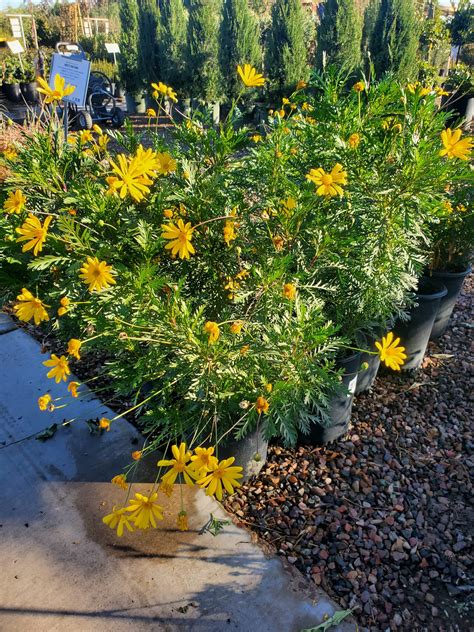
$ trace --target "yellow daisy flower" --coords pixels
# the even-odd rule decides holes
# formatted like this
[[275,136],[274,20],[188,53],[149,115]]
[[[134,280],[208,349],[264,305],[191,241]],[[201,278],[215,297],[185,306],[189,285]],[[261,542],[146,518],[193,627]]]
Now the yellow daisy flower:
[[326,173],[323,168],[311,169],[306,178],[317,186],[316,192],[318,195],[332,197],[339,195],[343,196],[343,190],[341,186],[347,184],[347,173],[343,169],[342,165],[337,162],[330,173]]
[[60,303],[61,307],[59,307],[57,312],[58,316],[62,316],[68,312],[69,311],[70,299],[66,296],[65,296],[60,299]]
[[218,339],[220,335],[220,331],[219,327],[217,323],[213,321],[207,321],[205,325],[204,326],[204,331],[209,334],[209,336],[208,340],[209,344],[214,344]]
[[47,378],[54,378],[57,384],[62,380],[67,382],[67,376],[71,373],[67,359],[64,355],[59,358],[56,354],[51,354],[51,358],[43,363],[43,365],[48,367],[52,367],[47,374]]
[[52,400],[52,398],[50,394],[46,394],[44,395],[39,397],[38,400],[38,405],[40,410],[45,412],[48,408]]
[[34,215],[30,213],[22,226],[16,229],[16,232],[21,235],[15,242],[19,243],[23,241],[27,242],[22,246],[22,253],[32,249],[34,256],[37,256],[39,252],[41,252],[47,236],[48,228],[52,219],[52,215],[48,215],[45,219],[43,225],[42,225],[40,220]]
[[231,241],[236,240],[237,236],[235,232],[235,223],[231,221],[227,220],[224,225],[223,231],[224,239],[225,243],[230,247],[231,243]]
[[212,464],[210,468],[210,472],[205,476],[196,482],[200,487],[206,490],[206,495],[214,496],[221,502],[223,495],[223,487],[230,494],[234,494],[234,488],[241,486],[237,479],[242,478],[242,472],[243,468],[239,466],[232,466],[235,460],[234,456],[229,458]]
[[82,359],[81,358],[80,353],[80,349],[82,345],[81,341],[77,339],[70,339],[68,343],[68,347],[67,350],[68,354],[74,357],[78,360]]
[[246,87],[259,87],[263,86],[266,80],[263,75],[258,73],[254,67],[249,64],[244,64],[243,66],[239,65],[237,67],[237,71],[242,81]]
[[192,452],[186,450],[186,445],[183,441],[179,447],[176,445],[171,446],[171,448],[174,459],[163,459],[157,462],[158,467],[171,467],[162,478],[162,483],[173,486],[179,474],[182,474],[186,483],[190,486],[194,485],[191,477],[193,473],[193,469],[190,463]]
[[137,202],[141,201],[150,191],[149,186],[153,181],[144,173],[145,165],[139,163],[137,156],[129,161],[125,155],[119,154],[117,157],[117,162],[110,160],[110,164],[115,175],[107,178],[109,186],[109,190],[118,192],[121,199],[124,199],[128,193]]
[[60,101],[65,97],[70,95],[75,91],[75,87],[69,84],[66,85],[65,78],[64,78],[57,73],[54,78],[54,89],[50,88],[46,80],[39,76],[35,79],[40,87],[36,88],[38,92],[45,95],[45,102],[48,104],[56,103]]
[[119,487],[124,490],[128,490],[128,484],[126,480],[126,477],[122,474],[114,476],[111,480],[111,483]]
[[405,348],[401,346],[398,346],[400,342],[400,338],[394,339],[394,334],[390,331],[386,337],[382,337],[381,343],[376,340],[375,345],[379,352],[380,358],[386,365],[388,367],[396,371],[400,371],[400,369],[407,357],[404,352]]
[[230,326],[230,330],[232,334],[237,335],[241,333],[243,326],[244,323],[241,321],[236,321]]
[[177,224],[171,223],[162,225],[163,231],[161,237],[170,241],[165,246],[166,249],[170,249],[172,256],[178,255],[182,259],[189,259],[191,254],[195,254],[195,250],[191,242],[193,234],[193,229],[190,222],[184,224],[183,219],[178,219]]
[[179,512],[177,519],[177,528],[181,531],[188,531],[188,525],[187,514],[185,510]]
[[269,403],[263,396],[259,396],[256,401],[255,406],[255,408],[258,414],[267,414],[269,409],[270,404]]
[[104,523],[112,529],[116,529],[118,537],[122,537],[124,529],[124,527],[130,532],[134,532],[134,527],[129,523],[132,518],[125,513],[130,510],[127,508],[114,509],[111,514],[109,514],[102,519]]
[[160,174],[164,175],[168,175],[176,170],[177,164],[176,160],[168,153],[166,152],[161,153],[157,151],[156,157],[158,165],[157,170]]
[[461,129],[456,129],[454,132],[449,128],[441,132],[441,138],[444,148],[439,151],[439,155],[442,156],[446,155],[449,158],[459,158],[462,160],[469,160],[473,144],[472,139],[468,137],[461,140]]
[[290,283],[286,283],[283,287],[283,295],[289,300],[294,300],[296,296],[296,288],[294,284]]
[[18,154],[14,147],[10,146],[9,145],[3,152],[4,157],[11,161],[15,160],[15,159],[18,155]]
[[81,274],[79,276],[89,287],[89,292],[99,292],[110,287],[111,284],[115,284],[116,282],[112,275],[113,268],[104,261],[99,261],[97,257],[89,257],[80,270]]
[[4,207],[5,212],[10,213],[14,213],[19,214],[23,209],[26,203],[26,198],[20,190],[16,190],[15,192],[12,191],[4,203]]
[[166,96],[168,91],[168,87],[161,81],[157,83],[151,83],[151,86],[154,90],[155,91],[163,96]]
[[168,87],[166,96],[171,100],[176,103],[178,99],[177,98],[177,94],[172,87]]
[[214,455],[214,447],[204,448],[198,447],[194,449],[195,454],[191,458],[192,463],[191,466],[192,470],[196,473],[196,477],[201,477],[205,475],[217,461],[216,457]]
[[135,498],[131,500],[126,510],[127,511],[131,512],[130,519],[138,529],[147,529],[151,526],[156,529],[157,525],[156,520],[163,520],[163,507],[156,502],[157,497],[157,493],[155,492],[148,497],[139,493],[135,493]]
[[34,318],[35,325],[39,325],[43,321],[49,321],[49,316],[42,301],[25,288],[23,288],[21,294],[17,296],[17,300],[21,302],[13,307],[18,318],[23,321],[27,322]]
[[75,381],[71,381],[68,385],[67,390],[71,393],[72,397],[77,398],[78,396],[77,388],[79,387],[79,382]]
[[99,421],[99,428],[108,432],[110,431],[111,424],[110,420],[109,420],[105,418],[101,418]]
[[78,137],[81,145],[91,142],[95,141],[94,140],[91,130],[82,130],[78,132]]
[[359,146],[360,142],[360,136],[358,133],[355,133],[351,134],[348,140],[348,143],[351,148],[355,149]]

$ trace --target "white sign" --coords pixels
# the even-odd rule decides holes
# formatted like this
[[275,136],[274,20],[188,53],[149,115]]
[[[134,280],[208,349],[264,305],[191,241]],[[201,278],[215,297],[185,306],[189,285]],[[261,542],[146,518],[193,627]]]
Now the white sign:
[[20,19],[16,17],[10,17],[9,20],[10,20],[10,24],[12,31],[12,33],[15,38],[19,38],[23,39],[23,35],[21,26]]
[[119,43],[105,43],[105,45],[106,49],[109,54],[115,54],[120,53]]
[[7,41],[7,45],[11,52],[15,54],[19,54],[24,53],[24,49],[20,42],[17,40],[13,40],[11,41]]
[[75,87],[74,93],[64,98],[63,100],[81,107],[85,105],[90,73],[90,61],[83,59],[75,59],[56,53],[52,57],[51,71],[49,82],[49,86],[54,90],[54,81],[57,74],[64,78],[66,83]]

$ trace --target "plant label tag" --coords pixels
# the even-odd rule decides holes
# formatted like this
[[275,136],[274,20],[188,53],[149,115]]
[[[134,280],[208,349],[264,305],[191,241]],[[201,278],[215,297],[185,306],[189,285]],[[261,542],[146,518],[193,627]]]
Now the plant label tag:
[[78,59],[56,53],[52,57],[51,71],[49,81],[49,86],[54,90],[54,81],[57,74],[65,79],[66,85],[69,84],[75,87],[74,91],[71,95],[64,97],[64,101],[75,105],[79,107],[84,107],[86,100],[90,71],[90,61],[83,59]]
[[21,43],[17,40],[11,40],[13,41],[8,41],[6,42],[8,47],[13,54],[21,54],[25,52],[23,47]]
[[348,385],[348,389],[350,393],[354,394],[355,392],[357,381],[357,375],[355,375],[355,377],[350,381]]
[[108,53],[111,54],[116,54],[120,53],[120,49],[119,44],[115,43],[111,42],[113,43],[105,43],[105,47]]

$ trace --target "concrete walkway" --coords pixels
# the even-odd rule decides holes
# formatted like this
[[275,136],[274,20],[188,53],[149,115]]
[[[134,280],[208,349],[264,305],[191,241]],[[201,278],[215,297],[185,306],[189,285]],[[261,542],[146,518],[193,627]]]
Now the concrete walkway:
[[[161,502],[165,507],[165,519],[158,529],[117,536],[100,519],[123,500],[123,492],[108,482],[130,461],[130,452],[141,448],[142,436],[126,421],[115,422],[110,432],[97,437],[90,434],[84,420],[103,416],[110,417],[114,414],[89,392],[84,400],[72,400],[69,407],[51,412],[39,412],[36,398],[49,390],[53,397],[65,396],[66,386],[47,379],[39,344],[0,313],[0,473],[2,484],[0,495],[0,628],[2,632],[102,631],[176,631],[298,632],[321,623],[324,615],[331,615],[339,608],[294,571],[287,572],[279,559],[265,556],[247,532],[232,524],[217,536],[199,533],[211,514],[220,518],[229,518],[213,500],[194,488],[183,490],[191,528],[185,533],[174,528],[179,504],[179,486],[170,500],[161,495]],[[43,443],[30,436],[53,423],[61,423],[64,418],[77,418],[69,429],[60,428],[53,438]],[[138,478],[146,482],[136,487],[136,491],[148,491],[156,473],[153,463],[141,465]],[[356,630],[354,623],[345,623],[333,630]]]

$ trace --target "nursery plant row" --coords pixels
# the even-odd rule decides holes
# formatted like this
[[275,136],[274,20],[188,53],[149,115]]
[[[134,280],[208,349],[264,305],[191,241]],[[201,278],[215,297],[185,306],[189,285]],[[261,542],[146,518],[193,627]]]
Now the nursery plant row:
[[389,79],[373,82],[366,76],[354,84],[330,68],[311,83],[300,82],[258,128],[248,128],[240,117],[239,100],[246,90],[263,87],[266,78],[246,64],[237,70],[242,90],[224,121],[214,127],[202,112],[178,113],[174,88],[157,81],[153,86],[155,109],[174,124],[166,140],[151,121],[145,133],[150,146],[127,124],[124,132],[89,129],[63,138],[60,101],[68,88],[60,77],[55,90],[42,85],[45,98],[41,115],[26,128],[9,129],[11,141],[3,148],[0,232],[2,296],[20,320],[32,322],[64,341],[64,351],[45,360],[45,371],[65,388],[59,401],[46,392],[39,403],[47,425],[47,411],[67,403],[84,392],[83,383],[70,380],[70,371],[90,349],[105,351],[108,359],[100,369],[132,406],[98,423],[104,432],[124,414],[137,413],[148,443],[120,476],[120,483],[131,484],[138,461],[149,451],[173,449],[174,459],[162,459],[182,482],[199,484],[216,496],[237,486],[242,465],[247,475],[255,472],[265,456],[265,441],[274,438],[286,444],[329,442],[347,431],[354,394],[370,387],[382,362],[386,370],[415,370],[420,366],[429,338],[443,334],[471,260],[473,229],[471,172],[469,162],[472,142],[439,106],[439,91],[416,83],[402,86]]

